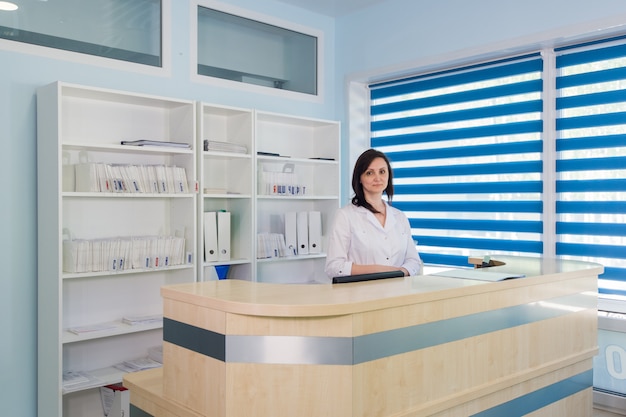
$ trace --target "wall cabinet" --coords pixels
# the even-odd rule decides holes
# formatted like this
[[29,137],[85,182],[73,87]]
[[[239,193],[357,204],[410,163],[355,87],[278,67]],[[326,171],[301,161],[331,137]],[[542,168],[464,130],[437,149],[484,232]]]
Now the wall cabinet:
[[[227,272],[227,278],[266,282],[293,283],[324,282],[325,236],[339,203],[340,126],[337,122],[303,118],[191,101],[108,90],[58,82],[40,88],[37,94],[38,128],[38,405],[41,416],[102,416],[99,387],[122,381],[125,362],[147,357],[150,349],[162,345],[162,305],[160,289],[163,285],[220,279]],[[285,234],[285,213],[318,213],[320,246],[310,253],[267,257],[259,253],[258,234]],[[207,213],[229,213],[228,258],[206,258]]]
[[[196,279],[197,211],[195,142],[196,138],[195,102],[127,93],[60,83],[55,83],[38,89],[38,320],[39,355],[38,394],[39,416],[75,416],[102,415],[98,387],[121,381],[123,372],[115,365],[147,356],[149,348],[160,345],[162,338],[159,316],[162,312],[160,286],[167,284],[192,282]],[[189,145],[188,147],[126,146],[120,142],[135,140],[170,141]],[[166,172],[165,176],[147,175],[145,181],[139,170]],[[175,169],[185,171],[177,179],[173,174]],[[70,383],[70,376],[82,382]]]

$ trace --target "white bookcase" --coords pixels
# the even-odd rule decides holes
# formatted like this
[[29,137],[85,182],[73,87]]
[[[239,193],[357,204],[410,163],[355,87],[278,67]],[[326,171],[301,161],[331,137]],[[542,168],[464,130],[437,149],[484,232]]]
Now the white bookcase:
[[[39,88],[37,95],[38,165],[38,407],[41,416],[102,416],[99,387],[121,381],[124,373],[115,365],[148,356],[148,349],[162,344],[162,325],[160,321],[129,325],[122,319],[162,315],[161,285],[218,279],[218,271],[228,267],[228,278],[265,282],[302,283],[324,280],[326,238],[333,216],[340,203],[340,126],[338,122],[296,117],[211,104],[95,88],[59,82]],[[285,234],[285,212],[319,212],[321,221],[320,253],[277,257],[259,257],[258,233]],[[230,212],[229,259],[205,260],[205,212]],[[273,193],[266,188],[267,172],[289,171],[289,185],[301,186],[299,193]],[[115,255],[103,248],[116,245],[133,245],[133,241],[156,242],[153,251],[141,252],[139,248]],[[151,168],[184,169],[186,180],[173,176],[141,182]],[[190,147],[121,145],[122,141],[139,140],[183,143]],[[88,378],[86,383],[71,386],[63,383],[63,375],[70,370]],[[127,167],[111,174],[104,167]],[[205,151],[205,140],[212,142]],[[142,188],[133,193],[133,185]]]
[[[339,169],[340,153],[340,123],[333,121],[310,119],[257,111],[255,121],[257,192],[255,196],[256,233],[285,234],[285,212],[319,212],[321,216],[321,249],[319,253],[281,257],[260,258],[256,259],[256,280],[260,282],[295,283],[328,282],[324,273],[326,238],[334,215],[340,204],[340,173]],[[278,173],[278,183],[286,183],[286,189],[276,192],[273,187],[267,184],[268,173]],[[289,191],[289,185],[297,187],[295,191]],[[286,171],[289,176],[280,175]]]
[[[157,320],[142,324],[124,324],[123,318],[159,316],[162,312],[161,285],[196,281],[197,274],[197,250],[196,107],[195,102],[59,83],[40,87],[37,94],[38,167],[38,407],[40,416],[102,416],[99,387],[121,381],[123,372],[114,366],[124,361],[147,357],[149,348],[160,345],[162,340],[162,324]],[[152,188],[162,180],[142,182],[140,192],[129,192],[138,181],[132,174],[103,175],[101,181],[92,182],[101,172],[95,166],[120,166],[149,171],[154,167],[164,167],[171,174],[181,174],[174,167],[183,168],[187,178],[168,176],[167,189]],[[180,142],[191,145],[188,149],[158,146],[121,146],[123,140],[146,140]],[[63,374],[69,371],[84,373],[90,381],[72,386],[63,383]],[[122,184],[127,191],[101,191],[96,188]],[[133,251],[115,252],[112,248],[134,245]],[[141,250],[140,244],[155,246]],[[83,329],[76,334],[67,329]],[[69,255],[75,253],[76,263]]]

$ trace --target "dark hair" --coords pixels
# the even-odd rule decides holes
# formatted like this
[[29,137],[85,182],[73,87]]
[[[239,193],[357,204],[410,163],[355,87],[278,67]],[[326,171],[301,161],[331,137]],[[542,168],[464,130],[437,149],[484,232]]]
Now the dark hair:
[[391,203],[394,193],[393,180],[393,176],[389,160],[383,152],[373,149],[368,149],[359,156],[354,167],[352,179],[352,188],[355,194],[352,200],[352,204],[364,207],[374,213],[378,213],[378,211],[367,202],[364,195],[363,187],[360,180],[361,175],[367,170],[374,159],[378,158],[382,158],[386,163],[388,171],[388,183],[385,192],[387,194],[388,202]]

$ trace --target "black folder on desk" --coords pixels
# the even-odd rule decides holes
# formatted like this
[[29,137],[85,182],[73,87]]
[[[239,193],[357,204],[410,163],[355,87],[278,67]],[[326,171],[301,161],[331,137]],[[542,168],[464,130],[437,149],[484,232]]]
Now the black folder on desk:
[[339,276],[333,277],[332,282],[333,284],[346,283],[357,282],[382,279],[404,277],[404,272],[400,270],[393,270],[395,271],[390,271],[373,273],[359,274],[343,276]]

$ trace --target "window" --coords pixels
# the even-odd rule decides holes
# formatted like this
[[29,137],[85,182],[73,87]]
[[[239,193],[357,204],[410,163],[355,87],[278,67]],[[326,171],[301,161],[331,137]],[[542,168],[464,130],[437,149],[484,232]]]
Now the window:
[[71,0],[57,0],[53,1],[20,1],[18,10],[8,11],[0,11],[0,38],[20,42],[153,66],[162,66],[161,39],[161,0],[107,0],[93,1]]
[[200,6],[198,6],[197,43],[198,74],[223,79],[313,95],[317,95],[318,87],[317,66],[318,38],[311,35]]
[[557,179],[556,188],[557,193],[556,254],[565,258],[589,260],[603,264],[606,272],[600,277],[600,291],[606,294],[626,294],[626,44],[624,39],[615,39],[600,43],[595,43],[557,50],[556,65],[558,72],[556,83],[558,94],[556,102],[557,117],[556,122],[558,158],[556,162]]
[[493,252],[538,255],[542,253],[542,97],[542,61],[539,54],[451,71],[427,75],[390,83],[375,85],[371,88],[372,146],[385,152],[390,158],[394,171],[395,192],[393,205],[407,214],[424,263],[467,266],[467,256]]
[[[559,257],[597,262],[606,267],[598,285],[603,296],[626,296],[626,41],[626,37],[575,45],[542,52],[555,58],[545,61],[540,54],[512,58],[389,82],[371,85],[371,145],[389,154],[396,184],[394,205],[407,213],[424,262],[441,265],[467,265],[467,257],[497,252],[518,255],[554,254]],[[555,62],[555,68],[544,68],[544,62]],[[557,97],[545,104],[544,97]],[[544,92],[544,86],[557,86]]]

